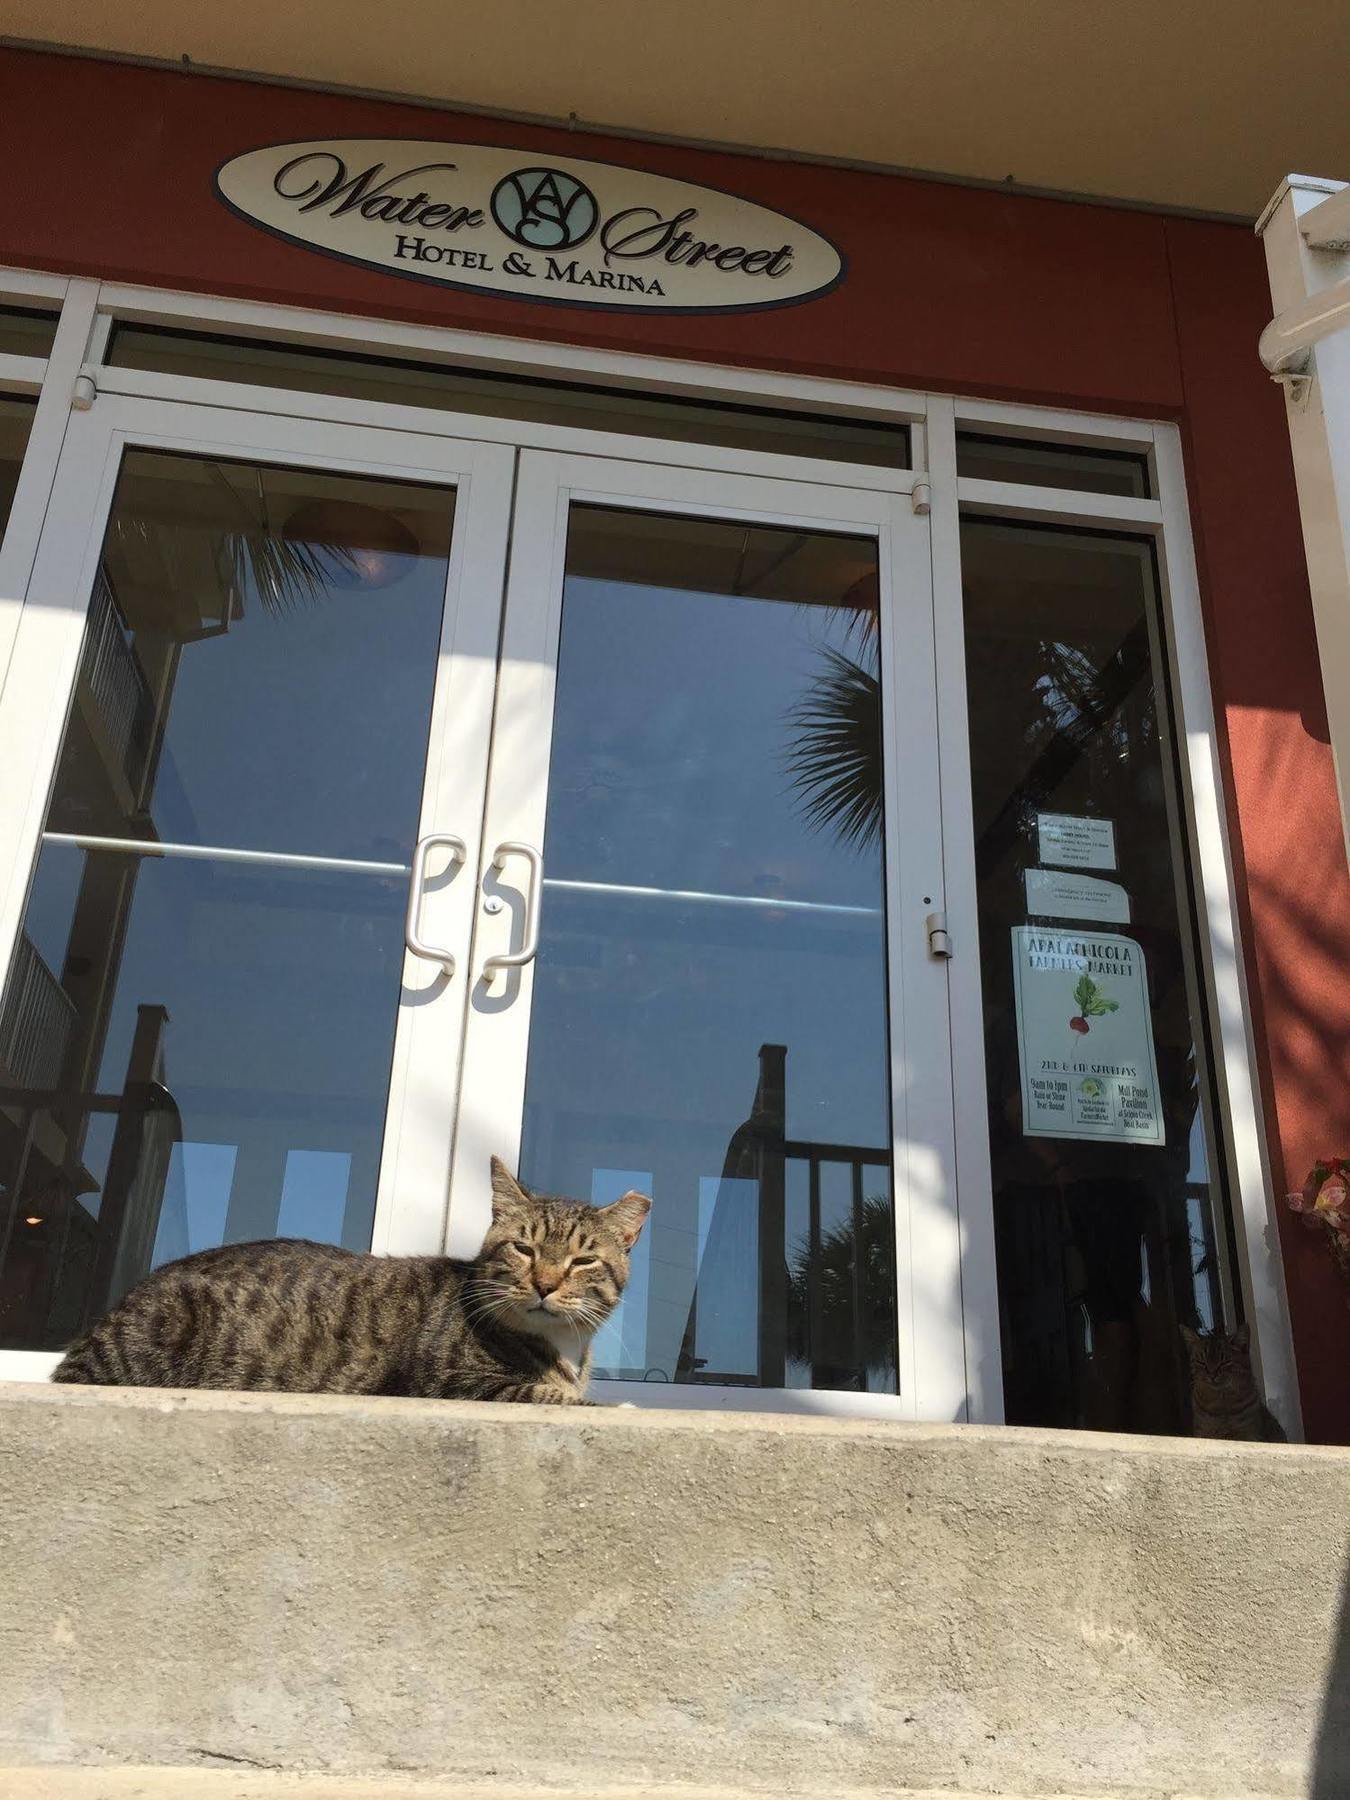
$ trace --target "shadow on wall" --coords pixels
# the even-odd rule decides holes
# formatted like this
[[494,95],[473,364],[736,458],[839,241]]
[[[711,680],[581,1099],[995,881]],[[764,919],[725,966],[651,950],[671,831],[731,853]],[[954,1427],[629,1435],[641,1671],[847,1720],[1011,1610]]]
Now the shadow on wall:
[[1350,1572],[1348,1568],[1343,1588],[1341,1612],[1335,1642],[1327,1669],[1321,1718],[1308,1790],[1309,1800],[1344,1800],[1350,1792]]
[[[1274,786],[1285,794],[1285,814],[1273,852],[1258,870],[1248,856],[1247,877],[1252,912],[1259,929],[1258,945],[1263,1000],[1273,1022],[1271,1049],[1276,1076],[1300,1101],[1293,1134],[1283,1120],[1286,1149],[1303,1151],[1297,1138],[1304,1127],[1318,1134],[1350,1131],[1350,1090],[1345,1073],[1350,1064],[1350,991],[1344,980],[1347,935],[1350,931],[1350,890],[1344,849],[1340,841],[1309,841],[1305,821],[1287,796],[1297,795],[1296,769],[1273,770]],[[1318,1136],[1307,1163],[1337,1147]],[[1303,1168],[1286,1171],[1292,1177],[1304,1174]]]

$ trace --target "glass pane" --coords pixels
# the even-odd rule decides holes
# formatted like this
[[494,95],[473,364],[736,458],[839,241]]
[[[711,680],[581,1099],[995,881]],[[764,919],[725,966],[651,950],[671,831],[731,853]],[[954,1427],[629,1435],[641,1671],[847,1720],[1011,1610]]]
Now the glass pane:
[[132,450],[125,457],[93,605],[77,702],[69,722],[48,821],[50,831],[384,861],[404,861],[418,821],[454,496],[421,486]]
[[[0,1015],[0,1347],[57,1348],[157,1263],[216,1244],[279,1234],[369,1246],[403,962],[405,875],[330,865],[287,866],[295,854],[406,866],[417,824],[449,550],[453,493],[403,484],[132,451],[126,454],[105,543],[47,826]],[[107,840],[140,839],[146,852],[120,850]]]
[[10,396],[0,396],[0,537],[8,522],[32,423],[33,402]]
[[57,313],[36,309],[9,307],[0,307],[0,354],[45,358],[50,354],[58,318]]
[[226,338],[139,326],[118,326],[107,356],[113,365],[406,405],[418,405],[484,416],[759,450],[765,452],[902,468],[909,466],[908,430],[904,425],[642,395],[632,390],[585,387],[389,358],[359,357],[286,343]]
[[0,1022],[6,1088],[0,1106],[0,1219],[9,1237],[0,1266],[0,1346],[58,1348],[153,1265],[216,1244],[286,1234],[369,1247],[403,952],[402,879],[134,855],[48,843],[42,850],[14,973]]
[[1226,1204],[1211,1151],[1210,1098],[1160,647],[1160,613],[1151,546],[1132,539],[968,518],[962,538],[973,785],[1006,1406],[1009,1422],[1152,1432],[1184,1431],[1190,1408],[1181,1324],[1207,1329],[1225,1319],[1229,1258]]
[[1018,439],[1005,439],[972,432],[957,432],[956,439],[958,476],[1143,498],[1151,497],[1148,457],[1125,452]]
[[603,1200],[636,1185],[656,1201],[623,1305],[596,1346],[601,1372],[635,1380],[894,1390],[896,1333],[887,1044],[876,543],[851,537],[580,507],[571,512],[549,792],[542,939],[535,979],[521,1168],[528,1183]]

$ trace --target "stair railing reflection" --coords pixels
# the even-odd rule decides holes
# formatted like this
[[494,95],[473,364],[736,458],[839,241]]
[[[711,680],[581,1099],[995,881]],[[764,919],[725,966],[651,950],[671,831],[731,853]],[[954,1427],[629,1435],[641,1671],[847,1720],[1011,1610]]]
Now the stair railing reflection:
[[[758,1083],[750,1114],[729,1139],[678,1359],[676,1380],[698,1384],[780,1388],[787,1384],[788,1362],[806,1365],[812,1387],[864,1389],[869,1368],[895,1359],[893,1213],[889,1198],[865,1195],[865,1170],[885,1170],[889,1187],[890,1150],[792,1139],[786,1136],[786,1046],[767,1044],[760,1047]],[[756,1310],[752,1335],[747,1322],[746,1367],[718,1369],[698,1353],[699,1298],[704,1274],[734,1260],[736,1253],[722,1183],[752,1184],[756,1197]],[[793,1251],[787,1240],[787,1170],[791,1162],[807,1165],[807,1236]],[[827,1232],[823,1223],[821,1171],[830,1164],[848,1169],[849,1214],[846,1224]]]
[[[123,1086],[119,1094],[13,1085],[14,1068],[0,1069],[0,1116],[8,1127],[13,1156],[9,1204],[0,1220],[0,1319],[7,1336],[19,1313],[27,1314],[26,1340],[33,1342],[32,1326],[39,1325],[42,1342],[60,1344],[149,1271],[167,1188],[173,1146],[182,1141],[181,1112],[164,1082],[164,1039],[169,1016],[163,1005],[139,1005]],[[102,1183],[81,1162],[79,1149],[89,1119],[111,1114],[115,1123]],[[26,1281],[22,1268],[29,1230],[42,1235],[31,1240],[44,1253]],[[81,1195],[99,1194],[97,1213],[81,1203]]]

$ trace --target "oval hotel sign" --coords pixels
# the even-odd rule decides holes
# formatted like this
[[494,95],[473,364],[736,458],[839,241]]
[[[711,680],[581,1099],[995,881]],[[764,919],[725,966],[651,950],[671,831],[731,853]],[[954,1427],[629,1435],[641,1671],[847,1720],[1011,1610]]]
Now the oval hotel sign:
[[790,217],[723,192],[622,166],[477,145],[398,139],[341,139],[266,146],[231,158],[215,174],[217,193],[235,213],[277,235],[324,254],[396,274],[502,296],[584,306],[686,312],[719,312],[796,304],[829,291],[844,277],[844,258],[829,240]]

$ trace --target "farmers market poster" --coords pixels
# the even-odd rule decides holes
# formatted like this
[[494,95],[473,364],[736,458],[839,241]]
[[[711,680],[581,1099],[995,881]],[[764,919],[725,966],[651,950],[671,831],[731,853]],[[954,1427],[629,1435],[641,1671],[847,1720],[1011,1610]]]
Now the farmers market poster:
[[1024,1131],[1026,1136],[1162,1145],[1164,1134],[1143,949],[1134,939],[1114,933],[1049,931],[1032,925],[1012,928],[1012,940]]

